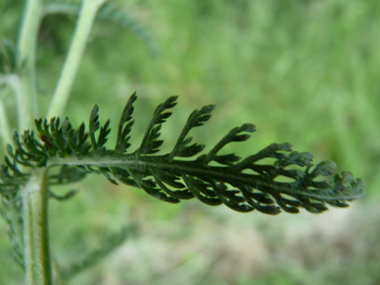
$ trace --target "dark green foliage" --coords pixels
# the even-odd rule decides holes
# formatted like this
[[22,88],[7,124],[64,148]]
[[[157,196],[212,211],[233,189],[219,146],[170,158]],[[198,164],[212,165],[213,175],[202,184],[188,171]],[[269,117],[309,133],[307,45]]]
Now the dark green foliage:
[[95,133],[99,128],[100,125],[98,121],[99,116],[98,113],[99,108],[96,104],[91,112],[89,126],[90,130],[89,130],[92,146],[95,152],[100,152],[105,151],[105,149],[104,145],[107,141],[107,138],[106,138],[110,131],[109,127],[110,121],[109,119],[100,129],[97,142],[95,139]]
[[178,96],[173,96],[168,98],[165,102],[159,105],[154,112],[153,116],[146,131],[143,139],[139,149],[137,150],[137,154],[151,154],[155,153],[159,151],[159,147],[162,145],[163,141],[157,139],[160,135],[161,124],[165,122],[167,118],[171,117],[172,112],[168,112],[162,113],[166,110],[175,106],[176,104],[175,102]]
[[[219,154],[224,146],[232,142],[241,142],[247,140],[256,129],[253,124],[244,124],[233,129],[225,136],[206,154],[198,155],[206,146],[195,143],[191,144],[192,138],[187,136],[192,128],[201,126],[210,118],[215,106],[209,105],[191,113],[171,152],[163,155],[155,155],[164,141],[160,139],[160,130],[162,125],[171,115],[170,109],[176,105],[177,96],[170,97],[156,108],[139,148],[133,152],[127,153],[131,128],[134,122],[132,118],[133,104],[137,97],[135,93],[128,99],[119,123],[115,150],[107,150],[105,146],[109,132],[109,120],[100,128],[98,106],[94,107],[90,115],[88,135],[83,123],[77,130],[73,129],[68,118],[60,125],[60,118],[52,118],[49,124],[41,119],[35,121],[38,134],[42,142],[35,137],[33,131],[25,131],[21,138],[16,132],[13,138],[17,149],[7,146],[8,155],[0,173],[2,195],[12,191],[17,191],[17,187],[26,184],[28,175],[20,172],[19,163],[27,168],[60,166],[59,174],[49,175],[49,183],[54,184],[68,183],[79,180],[89,173],[101,173],[110,181],[115,184],[119,182],[140,188],[152,196],[167,202],[174,203],[195,197],[205,204],[212,205],[224,204],[235,211],[244,212],[256,210],[268,214],[278,214],[282,210],[289,213],[298,213],[300,207],[312,213],[319,213],[327,209],[326,204],[339,207],[348,207],[347,202],[360,197],[364,194],[365,184],[360,178],[355,180],[350,171],[335,175],[332,181],[326,178],[334,174],[337,165],[331,161],[324,161],[315,166],[312,163],[313,154],[293,152],[290,143],[272,144],[255,154],[242,159],[234,154]],[[266,158],[276,159],[273,164],[264,164],[260,161]],[[290,178],[290,182],[279,182],[278,177]],[[192,160],[181,160],[181,157],[192,157],[197,156]],[[63,197],[51,196],[57,198],[68,198],[74,193],[70,193]]]
[[[119,122],[117,138],[115,149],[116,154],[117,153],[125,153],[128,148],[131,145],[128,142],[130,138],[129,134],[134,123],[135,122],[131,120],[132,118],[132,114],[134,109],[133,106],[134,101],[137,99],[136,92],[131,95],[124,109]],[[125,126],[123,125],[126,124]]]

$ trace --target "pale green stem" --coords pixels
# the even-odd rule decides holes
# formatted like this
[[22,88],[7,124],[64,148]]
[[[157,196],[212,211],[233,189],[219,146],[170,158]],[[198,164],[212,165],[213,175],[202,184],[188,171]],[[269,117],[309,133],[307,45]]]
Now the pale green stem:
[[20,59],[18,64],[23,66],[21,67],[20,77],[21,86],[18,100],[20,116],[19,131],[23,131],[32,127],[33,117],[36,117],[37,113],[36,83],[35,78],[35,62],[36,44],[42,13],[42,5],[41,0],[26,0],[18,42],[18,50]]
[[81,61],[93,24],[94,20],[99,9],[107,0],[83,0],[81,9],[71,44],[54,94],[47,116],[48,119],[54,116],[58,116],[62,114],[66,105]]
[[23,213],[24,235],[24,245],[25,249],[24,254],[24,260],[26,276],[26,285],[47,285],[52,284],[52,275],[50,255],[48,231],[48,198],[49,194],[48,190],[47,173],[47,168],[40,168],[33,171],[30,179],[23,190]]
[[[2,94],[0,98],[0,139],[3,145],[3,149],[5,149],[7,143],[12,144],[12,137],[10,125],[7,117],[7,113],[3,100],[6,94]],[[2,76],[4,77],[0,77],[0,86],[3,85],[8,85],[9,87],[8,76]]]
[[3,148],[4,150],[7,144],[7,143],[12,144],[12,139],[10,127],[6,114],[6,110],[5,109],[2,101],[0,99],[0,137],[3,144]]
[[[22,122],[23,122],[23,111],[26,107],[23,103],[23,95],[21,82],[19,77],[15,74],[9,74],[0,78],[0,85],[3,84],[9,86],[13,91],[15,95],[16,99],[17,110],[18,120],[19,126],[18,126],[20,131],[25,130],[21,127],[25,127]],[[11,138],[11,132],[9,127],[8,125],[7,131],[10,135],[6,136]],[[5,112],[4,112],[0,115],[5,117],[6,120]],[[11,143],[12,139],[6,142]]]

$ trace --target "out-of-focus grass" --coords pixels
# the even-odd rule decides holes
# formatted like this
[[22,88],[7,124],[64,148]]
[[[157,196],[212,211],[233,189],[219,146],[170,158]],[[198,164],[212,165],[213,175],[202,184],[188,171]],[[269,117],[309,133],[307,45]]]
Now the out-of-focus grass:
[[[135,113],[136,122],[132,141],[138,143],[156,105],[172,94],[180,94],[179,105],[162,131],[168,150],[174,142],[189,112],[206,104],[217,103],[212,120],[193,134],[197,140],[208,145],[214,143],[231,128],[246,122],[256,123],[258,131],[248,142],[236,144],[232,149],[242,155],[251,154],[273,142],[291,142],[296,150],[314,152],[317,160],[334,159],[341,170],[348,170],[367,181],[368,196],[351,209],[314,216],[305,213],[295,216],[266,217],[255,213],[243,215],[219,207],[211,210],[195,201],[174,205],[164,204],[135,189],[112,186],[103,180],[91,178],[76,187],[81,189],[80,194],[71,201],[63,203],[51,202],[51,234],[57,259],[63,261],[81,257],[77,252],[97,247],[103,231],[116,229],[129,221],[142,222],[141,235],[94,269],[73,280],[73,284],[182,284],[276,284],[357,284],[378,284],[380,276],[377,272],[379,256],[379,233],[375,230],[380,220],[376,204],[379,200],[380,174],[380,85],[379,80],[380,52],[380,2],[353,0],[298,1],[202,0],[190,1],[120,0],[115,3],[147,27],[159,49],[159,56],[150,55],[147,45],[129,31],[104,22],[97,22],[92,40],[89,44],[66,113],[75,124],[88,120],[89,111],[95,103],[99,105],[101,119],[111,118],[114,127],[130,93],[137,89],[139,97]],[[45,114],[59,74],[75,23],[74,17],[52,16],[43,21],[39,42],[38,67],[41,115]],[[23,272],[10,267],[9,241],[3,234],[0,238],[0,283],[8,284]],[[10,7],[1,19],[0,34],[15,39],[17,7]],[[5,223],[0,222],[1,232],[5,232]]]

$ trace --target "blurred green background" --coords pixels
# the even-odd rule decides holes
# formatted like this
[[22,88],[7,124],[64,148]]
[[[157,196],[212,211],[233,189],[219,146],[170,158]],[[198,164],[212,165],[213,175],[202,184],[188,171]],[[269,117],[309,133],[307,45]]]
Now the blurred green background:
[[[217,104],[213,117],[205,126],[193,132],[195,138],[210,147],[232,128],[246,122],[254,123],[258,130],[248,142],[236,144],[229,149],[243,156],[254,153],[273,142],[291,142],[295,150],[314,152],[316,161],[331,159],[338,163],[339,171],[348,170],[367,181],[367,197],[353,203],[350,209],[332,209],[324,214],[313,215],[304,211],[298,215],[283,214],[273,217],[257,213],[239,214],[223,207],[208,207],[195,200],[173,205],[156,200],[138,189],[112,185],[102,178],[90,177],[79,184],[53,189],[57,193],[63,193],[69,189],[79,189],[80,193],[68,202],[50,202],[50,230],[55,258],[63,265],[83,257],[84,253],[99,246],[105,233],[115,231],[132,222],[141,224],[138,233],[102,262],[73,279],[70,284],[197,284],[201,285],[250,284],[380,284],[380,191],[380,2],[356,0],[186,0],[120,0],[111,2],[146,30],[137,32],[100,19],[96,22],[65,113],[76,126],[87,120],[93,104],[99,104],[101,121],[111,118],[111,124],[115,129],[124,104],[135,89],[139,97],[135,109],[135,124],[131,140],[137,145],[155,107],[170,95],[180,95],[174,114],[163,127],[164,149],[170,150],[190,111],[210,103]],[[51,15],[44,18],[39,36],[37,61],[40,115],[45,115],[70,42],[76,19],[73,15]],[[13,262],[5,222],[0,220],[0,284],[22,284],[23,272]],[[0,36],[16,41],[22,1],[2,1]],[[14,103],[9,99],[9,109],[14,108]],[[110,147],[115,141],[111,131]]]

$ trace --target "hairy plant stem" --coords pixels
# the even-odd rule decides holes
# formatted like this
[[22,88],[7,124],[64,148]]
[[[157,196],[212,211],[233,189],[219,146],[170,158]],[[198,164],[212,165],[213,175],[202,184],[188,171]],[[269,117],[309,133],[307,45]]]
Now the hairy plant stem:
[[20,74],[20,90],[18,98],[19,112],[19,131],[23,131],[32,127],[33,118],[38,116],[37,115],[36,80],[35,79],[35,62],[36,44],[42,13],[42,5],[41,0],[26,0],[18,41],[18,50],[20,59],[18,64],[22,66]]
[[23,212],[24,234],[24,245],[25,249],[24,256],[24,260],[26,275],[26,284],[33,285],[52,284],[52,276],[50,254],[48,230],[48,195],[49,197],[47,178],[47,168],[34,169],[31,176],[23,191]]
[[59,80],[47,115],[47,118],[61,115],[66,105],[83,55],[93,24],[94,20],[99,9],[107,0],[83,0],[81,9],[74,34],[72,40]]

